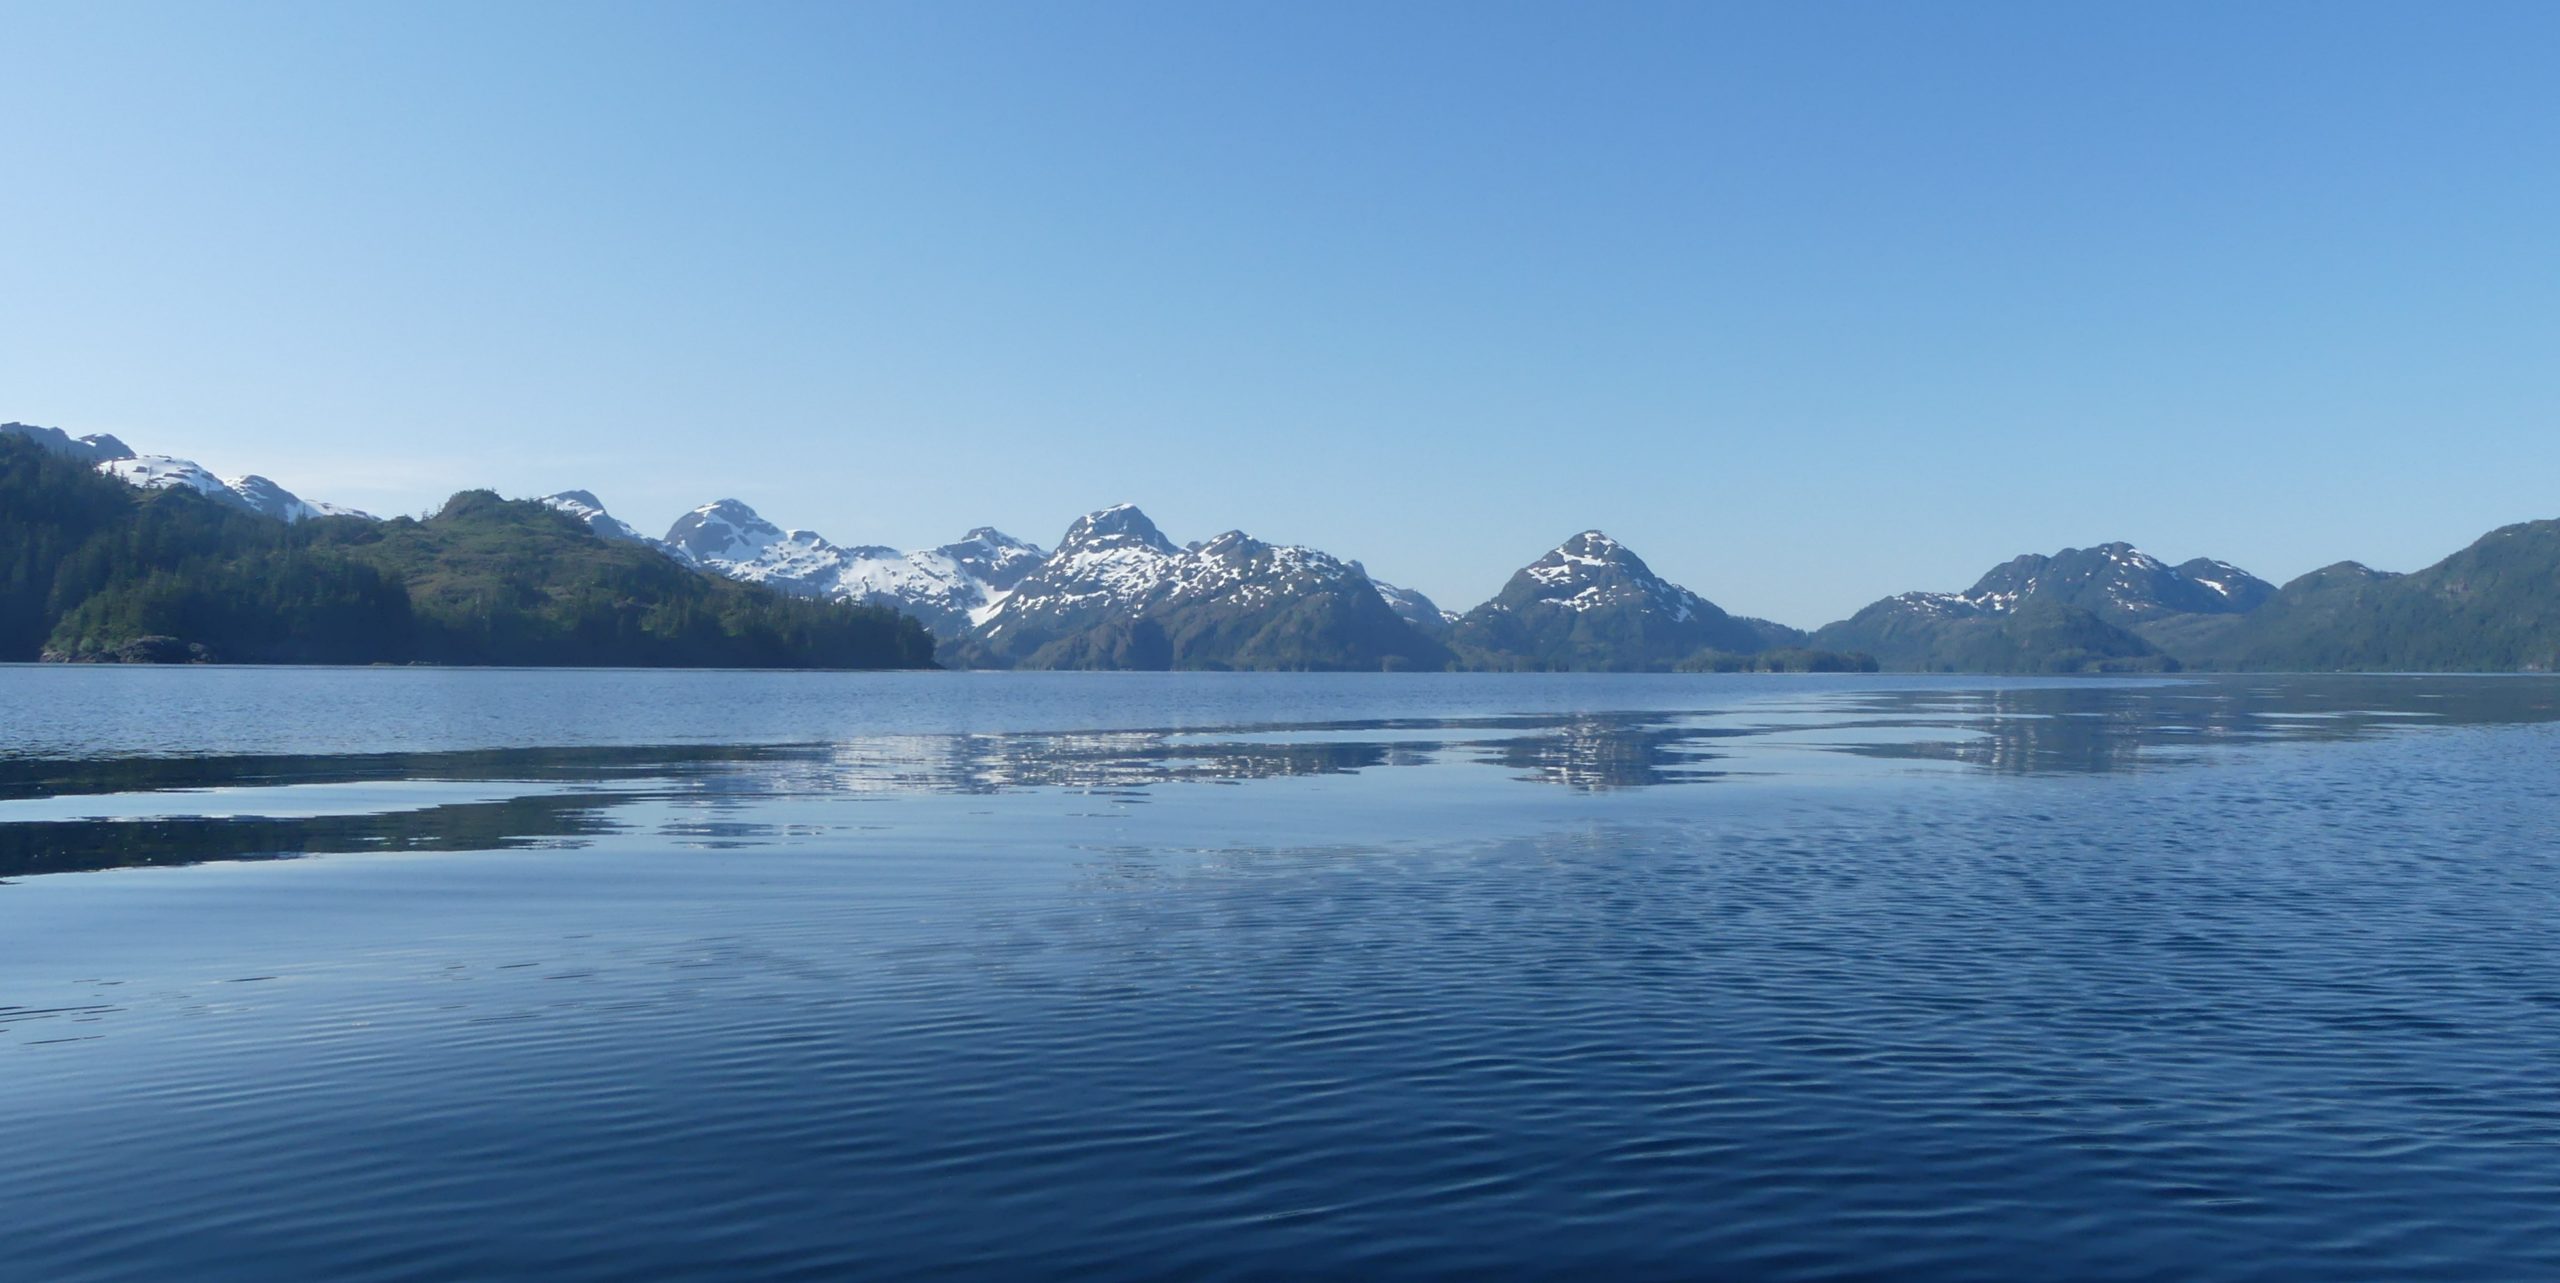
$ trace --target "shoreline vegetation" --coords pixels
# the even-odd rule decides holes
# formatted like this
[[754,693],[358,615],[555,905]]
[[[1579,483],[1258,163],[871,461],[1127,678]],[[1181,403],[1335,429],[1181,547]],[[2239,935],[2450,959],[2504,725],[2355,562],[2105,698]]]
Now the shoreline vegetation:
[[[1901,594],[1812,633],[1727,614],[1657,575],[1598,531],[1577,536],[1476,611],[1440,619],[1392,611],[1355,563],[1324,562],[1328,577],[1284,578],[1291,553],[1237,537],[1235,564],[1273,587],[1251,611],[1209,598],[1096,618],[1063,618],[1007,648],[982,635],[939,637],[899,610],[786,591],[676,560],[644,542],[611,538],[553,504],[465,490],[425,519],[325,515],[290,522],[223,504],[185,487],[140,489],[27,436],[0,434],[0,662],[281,664],[877,670],[991,667],[1227,671],[2166,673],[2183,671],[2544,672],[2560,669],[2560,520],[2503,527],[2429,569],[2398,575],[2341,562],[2275,588],[2219,562],[2165,567],[2123,544],[2017,559],[1965,594]],[[1601,609],[1554,599],[1559,575],[1600,595]]]

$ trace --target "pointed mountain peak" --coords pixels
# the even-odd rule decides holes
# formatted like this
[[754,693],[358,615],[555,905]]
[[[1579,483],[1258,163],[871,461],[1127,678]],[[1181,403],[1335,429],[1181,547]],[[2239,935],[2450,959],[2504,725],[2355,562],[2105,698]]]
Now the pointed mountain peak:
[[691,554],[647,537],[625,522],[610,514],[597,496],[587,490],[568,490],[545,496],[538,501],[555,510],[582,521],[597,535],[604,538],[651,545],[681,561],[691,561]]
[[318,515],[317,510],[277,483],[260,475],[250,474],[226,481],[226,487],[254,511],[290,522]]
[[2167,569],[2166,563],[2128,542],[2117,541],[2101,545],[2095,551],[2105,554],[2110,562],[2132,566],[2146,571]]
[[1587,529],[1573,536],[1556,550],[1561,555],[1606,559],[1624,551],[1623,546],[1604,532],[1596,529]]
[[2354,560],[2347,560],[2330,564],[2302,575],[2284,585],[2286,591],[2291,592],[2314,586],[2334,586],[2342,584],[2370,584],[2404,577],[2400,572],[2381,571]]
[[2176,573],[2212,592],[2244,611],[2253,609],[2275,594],[2275,586],[2231,563],[2215,559],[2195,558],[2175,567]]
[[960,540],[936,550],[939,554],[950,558],[957,567],[985,584],[988,591],[1000,594],[1010,590],[1045,560],[1046,552],[1028,541],[1018,539],[993,528],[983,526],[972,529]]
[[1060,550],[1141,547],[1172,556],[1179,551],[1135,504],[1122,503],[1085,515],[1072,524],[1060,541]]
[[1525,571],[1541,582],[1552,584],[1608,567],[1616,567],[1635,577],[1649,579],[1655,578],[1646,563],[1631,550],[1603,532],[1593,529],[1575,534]]
[[1566,604],[1578,612],[1604,602],[1639,601],[1684,617],[1707,604],[1686,589],[1664,580],[1630,549],[1598,530],[1585,530],[1518,572],[1495,601],[1517,607],[1535,601]]
[[751,507],[736,499],[722,499],[694,509],[672,524],[664,541],[703,561],[743,561],[786,537],[783,531],[757,514]]
[[970,529],[954,546],[967,545],[978,545],[995,549],[1036,549],[1036,545],[1009,535],[993,527],[981,526]]
[[1705,648],[1745,653],[1766,649],[1771,643],[1752,621],[1738,620],[1691,590],[1662,578],[1630,549],[1602,531],[1583,530],[1513,576],[1493,599],[1462,617],[1453,628],[1462,645],[1502,654],[1536,667],[1666,669]]
[[737,523],[764,522],[753,508],[742,501],[732,498],[724,498],[700,506],[692,510],[692,514]]

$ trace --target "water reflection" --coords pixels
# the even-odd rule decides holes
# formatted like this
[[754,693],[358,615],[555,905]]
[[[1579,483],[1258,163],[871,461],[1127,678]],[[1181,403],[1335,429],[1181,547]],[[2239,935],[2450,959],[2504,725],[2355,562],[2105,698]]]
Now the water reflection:
[[1727,757],[1709,747],[1716,742],[1747,737],[1751,730],[1703,724],[1696,719],[1647,714],[1585,715],[1557,721],[1526,734],[1512,735],[1470,747],[1477,757],[1514,771],[1518,778],[1590,791],[1709,781],[1726,773],[1708,764]]
[[124,820],[93,819],[0,823],[0,877],[124,867],[197,863],[213,859],[270,859],[357,852],[499,850],[578,840],[614,830],[606,809],[628,795],[570,793],[528,796],[373,813],[287,817],[158,817]]
[[2532,678],[2341,677],[2240,677],[2148,684],[2076,685],[1881,693],[1843,697],[1838,703],[1853,719],[1858,712],[1914,726],[1977,733],[1838,746],[1844,752],[1878,759],[1946,761],[2006,774],[2097,773],[2181,763],[2224,746],[2251,743],[2349,741],[2408,727],[2517,724],[2560,720],[2560,681]]
[[[370,851],[492,850],[542,843],[579,843],[624,827],[615,812],[645,801],[669,804],[681,813],[655,831],[678,844],[722,849],[785,840],[795,831],[760,809],[779,799],[1067,790],[1140,802],[1152,789],[1432,767],[1499,771],[1502,778],[1590,793],[1791,774],[1851,774],[1933,767],[2010,774],[2114,772],[2179,764],[2237,744],[2354,740],[2405,728],[2538,722],[2560,718],[2560,680],[2234,677],[2172,682],[2005,684],[1832,690],[1690,710],[1337,720],[1200,730],[865,736],[823,744],[526,749],[433,753],[0,760],[0,876],[221,859]],[[367,785],[338,806],[312,801],[332,785]]]
[[647,778],[705,765],[725,765],[796,754],[790,747],[680,745],[623,747],[523,748],[411,753],[269,754],[31,758],[0,755],[0,806],[9,800],[74,795],[255,786],[307,785],[388,780],[441,781],[521,780],[588,783]]

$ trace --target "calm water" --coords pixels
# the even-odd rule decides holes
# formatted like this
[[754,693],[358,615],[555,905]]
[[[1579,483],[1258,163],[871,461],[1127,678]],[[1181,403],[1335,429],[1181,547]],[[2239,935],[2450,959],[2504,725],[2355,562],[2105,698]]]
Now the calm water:
[[2266,677],[2159,682],[1683,677],[697,674],[0,668],[0,1189],[8,1280],[1168,1278],[2560,1279],[2560,680]]

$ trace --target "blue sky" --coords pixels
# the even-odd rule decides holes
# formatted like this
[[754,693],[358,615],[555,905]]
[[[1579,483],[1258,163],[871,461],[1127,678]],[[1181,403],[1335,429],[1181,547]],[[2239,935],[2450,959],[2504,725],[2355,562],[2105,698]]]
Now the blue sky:
[[1232,528],[1329,549],[1463,607],[1573,530],[1598,525],[1727,608],[1812,626],[1903,588],[1957,588],[2008,555],[2125,537],[2171,559],[2217,555],[2279,580],[2342,557],[2415,569],[2501,523],[2560,514],[2560,5],[1884,5],[114,5],[1,5],[0,416],[97,432],[382,512],[420,511],[466,485],[525,495],[583,486],[644,528],[726,495],[839,541],[929,546],[984,522],[1048,543],[1081,510],[1135,500],[1179,540]]

